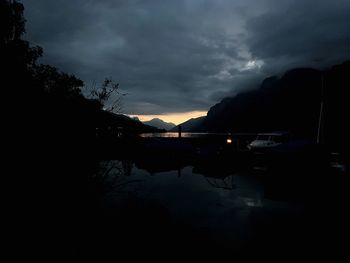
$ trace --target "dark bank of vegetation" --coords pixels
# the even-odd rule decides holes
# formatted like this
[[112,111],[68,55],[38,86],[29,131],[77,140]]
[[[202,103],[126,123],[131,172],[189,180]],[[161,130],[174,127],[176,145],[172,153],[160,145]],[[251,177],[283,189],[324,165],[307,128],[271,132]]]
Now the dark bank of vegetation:
[[[3,92],[3,103],[6,107],[6,119],[5,131],[9,136],[5,137],[10,146],[8,150],[11,157],[9,176],[11,182],[8,188],[7,202],[13,212],[11,236],[19,246],[18,239],[22,245],[15,248],[29,254],[54,256],[73,252],[84,246],[84,238],[100,226],[93,206],[94,198],[99,186],[86,182],[96,182],[95,177],[99,175],[101,154],[106,141],[118,134],[131,136],[143,132],[153,132],[158,130],[122,115],[113,113],[121,95],[117,84],[108,79],[95,89],[88,98],[83,95],[84,82],[76,76],[62,72],[53,66],[40,64],[39,60],[43,53],[42,47],[33,46],[23,38],[25,30],[24,6],[18,1],[0,0],[0,41],[1,85]],[[115,151],[125,151],[116,147]]]
[[81,91],[85,88],[83,81],[73,75],[62,72],[52,66],[38,63],[43,54],[42,48],[38,46],[33,46],[22,38],[25,31],[25,20],[23,16],[24,6],[16,1],[7,1],[1,0],[1,51],[2,85],[5,91],[11,94],[12,106],[10,111],[21,123],[21,135],[25,136],[32,132],[31,136],[38,134],[49,136],[57,141],[67,135],[75,139],[84,139],[88,142],[92,142],[95,138],[96,128],[102,128],[110,126],[122,128],[129,134],[157,131],[153,128],[114,112],[119,112],[121,95],[119,85],[108,79],[92,90],[90,96],[85,97]]

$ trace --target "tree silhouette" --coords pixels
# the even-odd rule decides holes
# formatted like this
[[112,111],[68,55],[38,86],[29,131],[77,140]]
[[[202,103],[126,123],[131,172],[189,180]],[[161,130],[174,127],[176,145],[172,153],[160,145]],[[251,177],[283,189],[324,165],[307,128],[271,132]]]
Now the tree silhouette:
[[116,113],[120,113],[122,109],[122,97],[126,95],[126,94],[120,92],[119,83],[115,83],[111,78],[106,78],[101,85],[97,87],[95,83],[93,85],[89,98],[98,101],[102,108],[107,111]]
[[75,97],[82,97],[81,88],[84,84],[83,81],[79,79],[73,75],[70,75],[66,73],[60,72],[54,67],[47,65],[42,65],[35,66],[33,74],[34,79],[35,79],[37,84],[42,88],[42,91],[52,94],[54,96],[60,97],[68,99]]
[[0,0],[0,49],[3,66],[6,66],[7,73],[11,73],[11,71],[16,71],[23,70],[21,71],[31,70],[40,56],[42,56],[42,50],[39,46],[31,47],[28,41],[26,41],[21,38],[25,32],[25,20],[23,14],[24,8],[22,4],[15,1]]
[[19,40],[25,31],[25,20],[23,16],[24,6],[16,1],[12,1],[0,0],[0,10],[1,14],[0,19],[1,19],[0,28],[1,43],[7,43],[15,40]]

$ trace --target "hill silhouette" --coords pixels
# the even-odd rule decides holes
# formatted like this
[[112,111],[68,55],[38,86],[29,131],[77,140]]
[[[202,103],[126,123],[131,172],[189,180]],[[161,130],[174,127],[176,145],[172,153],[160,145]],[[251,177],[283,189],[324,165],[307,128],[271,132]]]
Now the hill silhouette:
[[239,94],[231,98],[225,98],[219,103],[210,108],[207,115],[202,122],[196,125],[191,131],[204,132],[261,132],[281,130],[288,131],[297,136],[313,139],[316,139],[320,112],[320,106],[322,98],[324,102],[324,112],[322,126],[322,140],[326,143],[343,147],[349,142],[348,137],[349,129],[345,119],[346,113],[350,111],[348,100],[348,87],[350,87],[350,60],[341,64],[336,65],[326,70],[320,70],[308,68],[300,68],[289,70],[281,77],[272,76],[265,79],[261,84],[259,89]]
[[144,121],[143,123],[147,125],[155,127],[159,129],[163,129],[168,131],[175,127],[176,126],[175,124],[170,122],[166,122],[158,118],[153,118],[152,120],[148,121]]
[[170,131],[175,132],[179,131],[178,130],[178,126],[181,125],[181,128],[183,132],[192,132],[196,131],[197,127],[200,127],[205,118],[205,116],[201,116],[203,117],[193,118],[192,118],[186,121],[171,129]]

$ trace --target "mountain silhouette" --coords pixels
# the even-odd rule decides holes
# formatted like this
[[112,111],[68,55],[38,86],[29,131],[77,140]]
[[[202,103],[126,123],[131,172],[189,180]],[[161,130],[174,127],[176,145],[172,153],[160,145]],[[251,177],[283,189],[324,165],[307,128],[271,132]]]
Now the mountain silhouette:
[[211,107],[206,117],[194,126],[190,131],[201,132],[261,132],[281,130],[288,131],[296,136],[312,139],[316,139],[319,122],[321,101],[324,100],[324,110],[322,126],[322,140],[327,143],[343,147],[348,143],[349,129],[344,118],[345,114],[350,111],[347,89],[350,85],[350,60],[329,69],[323,70],[308,68],[300,68],[289,70],[281,77],[272,76],[265,79],[258,89],[242,93],[234,97],[224,99],[219,103]]
[[101,111],[98,119],[101,123],[100,127],[102,124],[105,126],[122,128],[122,129],[130,134],[144,133],[155,132],[160,132],[162,129],[143,123],[135,119],[122,114],[117,114],[110,112],[105,111]]
[[152,120],[143,122],[144,124],[155,127],[159,129],[164,129],[168,131],[175,127],[176,125],[173,123],[169,122],[165,122],[162,120],[158,118],[153,118]]
[[[183,132],[192,132],[196,131],[197,128],[200,127],[200,126],[205,119],[205,116],[201,116],[203,117],[193,118],[192,118],[180,124]],[[178,126],[177,126],[172,129],[169,131],[176,132],[178,131]]]

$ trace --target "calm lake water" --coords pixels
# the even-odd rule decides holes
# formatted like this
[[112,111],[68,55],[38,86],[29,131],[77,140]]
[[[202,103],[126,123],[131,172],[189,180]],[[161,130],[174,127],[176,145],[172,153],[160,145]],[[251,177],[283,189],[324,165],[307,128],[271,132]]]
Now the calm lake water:
[[348,250],[343,240],[350,234],[348,223],[349,177],[323,174],[319,169],[300,167],[288,167],[280,166],[270,171],[254,168],[239,168],[234,160],[228,161],[206,159],[201,162],[185,163],[170,156],[157,155],[153,157],[142,155],[134,159],[105,161],[101,162],[104,187],[104,193],[101,199],[103,210],[102,214],[113,215],[102,219],[108,242],[104,242],[102,246],[103,252],[108,245],[111,251],[120,246],[119,239],[124,245],[124,249],[136,249],[145,248],[152,253],[153,249],[166,249],[172,252],[191,251],[196,253],[211,250],[232,255],[240,255],[244,257],[251,255],[270,255],[280,253],[283,259],[292,255],[319,255],[323,251],[332,251],[331,254],[344,253]]
[[[228,136],[239,137],[248,137],[254,139],[257,135],[257,133],[207,133],[205,132],[201,133],[185,132],[181,132],[181,137],[189,138],[212,137],[224,137]],[[169,138],[174,138],[178,137],[178,132],[166,132],[162,133],[146,133],[140,134],[141,137],[148,138],[152,137]]]
[[210,176],[198,173],[192,165],[173,170],[161,172],[150,172],[145,169],[140,169],[135,163],[127,161],[111,161],[103,164],[110,167],[112,165],[116,166],[113,182],[117,185],[106,194],[106,204],[111,207],[121,205],[125,200],[136,199],[143,203],[155,203],[165,209],[175,221],[209,233],[218,242],[234,245],[238,249],[257,238],[257,233],[265,233],[274,221],[278,224],[284,222],[288,225],[292,220],[301,218],[305,215],[306,204],[297,200],[286,200],[269,192],[271,187],[267,187],[263,178],[257,174],[235,173],[227,175],[214,174]]
[[[181,137],[188,138],[194,138],[212,136],[227,136],[231,134],[229,133],[196,133],[186,132],[182,132],[181,135]],[[141,137],[146,138],[155,138],[153,137],[160,138],[177,138],[179,134],[177,133],[179,132],[167,132],[163,133],[146,133],[140,134]]]

